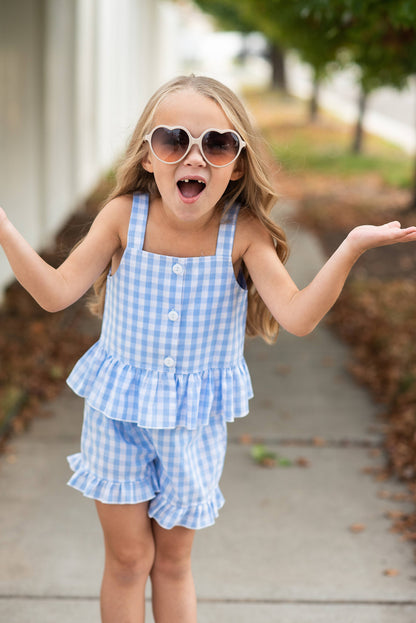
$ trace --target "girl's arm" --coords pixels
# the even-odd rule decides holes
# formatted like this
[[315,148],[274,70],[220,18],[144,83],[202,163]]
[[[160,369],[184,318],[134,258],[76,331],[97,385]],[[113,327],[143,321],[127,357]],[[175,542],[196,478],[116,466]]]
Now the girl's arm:
[[300,337],[311,332],[330,309],[337,299],[352,267],[361,254],[371,248],[397,243],[416,240],[416,227],[401,229],[400,223],[393,222],[382,226],[362,226],[354,228],[307,287],[299,290],[278,258],[269,234],[260,226],[251,229],[251,239],[243,258],[254,284],[269,310],[280,324],[288,331]]
[[56,269],[47,264],[32,248],[20,234],[8,219],[4,210],[0,207],[0,244],[3,248],[13,271],[17,279],[22,285],[45,310],[52,312],[58,311],[67,307],[80,298],[89,288],[104,270],[121,244],[118,227],[117,214],[114,204],[122,198],[112,201],[98,214],[88,234],[81,244],[74,250],[60,267]]

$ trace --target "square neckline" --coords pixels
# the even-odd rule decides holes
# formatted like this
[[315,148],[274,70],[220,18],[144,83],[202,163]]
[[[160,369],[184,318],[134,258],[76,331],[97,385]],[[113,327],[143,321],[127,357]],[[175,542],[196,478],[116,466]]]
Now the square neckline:
[[[156,257],[165,258],[168,260],[198,260],[210,258],[223,257],[219,252],[224,245],[221,245],[223,235],[221,235],[225,222],[224,221],[224,214],[222,215],[218,229],[216,243],[216,249],[215,254],[194,256],[188,256],[190,255],[182,256],[176,255],[176,256],[148,251],[143,248],[149,215],[150,201],[150,197],[148,193],[145,193],[146,199],[143,216],[137,209],[138,214],[135,215],[138,221],[143,223],[140,234],[141,238],[139,247],[139,251],[147,255]],[[135,207],[135,201],[136,197],[140,197],[141,193],[133,193],[132,212]],[[130,224],[133,222],[130,218]],[[128,247],[130,242],[128,238]]]

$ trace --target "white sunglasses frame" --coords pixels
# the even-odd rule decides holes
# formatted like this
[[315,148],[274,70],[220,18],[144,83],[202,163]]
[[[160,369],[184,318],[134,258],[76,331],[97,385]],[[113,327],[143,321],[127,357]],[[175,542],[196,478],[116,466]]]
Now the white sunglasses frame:
[[[152,129],[150,133],[145,136],[143,140],[148,142],[151,151],[156,158],[161,162],[165,164],[176,164],[183,160],[189,153],[194,145],[197,145],[204,160],[211,166],[217,168],[223,168],[230,165],[236,161],[242,151],[246,146],[246,142],[241,137],[237,131],[230,129],[219,130],[215,128],[210,128],[204,131],[198,138],[194,138],[191,134],[188,129],[182,126],[176,126],[158,125]],[[235,157],[229,162],[223,165],[217,165],[210,162],[204,154],[202,147],[202,142],[203,138],[207,133],[212,131],[223,134],[230,132],[236,135],[239,141],[239,148]],[[189,139],[189,145],[184,155],[174,162],[167,162],[159,157],[156,154],[152,146],[152,137],[155,131],[161,128],[164,128],[170,130],[176,130],[174,129],[182,130],[186,133]]]

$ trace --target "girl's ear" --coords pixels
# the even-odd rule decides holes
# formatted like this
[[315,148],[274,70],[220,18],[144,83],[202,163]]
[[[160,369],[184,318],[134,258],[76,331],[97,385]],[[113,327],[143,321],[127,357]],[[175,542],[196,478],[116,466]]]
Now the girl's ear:
[[151,173],[153,173],[153,166],[148,153],[146,155],[141,162],[142,167],[148,172]]
[[235,165],[235,166],[230,178],[231,181],[235,181],[241,179],[242,176],[243,178],[244,172],[244,165],[243,161],[240,157]]

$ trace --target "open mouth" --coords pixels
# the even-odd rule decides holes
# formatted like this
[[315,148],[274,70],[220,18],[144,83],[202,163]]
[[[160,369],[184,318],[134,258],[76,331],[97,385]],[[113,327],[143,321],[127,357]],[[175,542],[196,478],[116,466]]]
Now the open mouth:
[[205,189],[206,185],[204,181],[200,179],[195,179],[185,178],[178,181],[177,184],[179,190],[182,196],[187,199],[194,199],[198,197],[202,192]]

